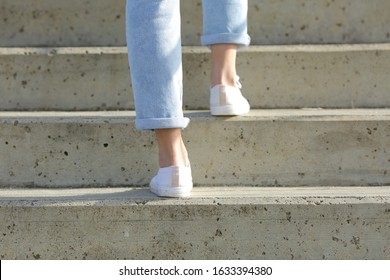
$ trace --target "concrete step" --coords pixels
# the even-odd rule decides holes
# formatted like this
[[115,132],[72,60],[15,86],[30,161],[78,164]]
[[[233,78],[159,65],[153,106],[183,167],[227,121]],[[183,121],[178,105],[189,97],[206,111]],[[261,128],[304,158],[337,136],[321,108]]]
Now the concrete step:
[[[244,94],[250,101],[253,108],[292,108],[313,107],[336,108],[361,108],[390,107],[390,83],[388,78],[390,74],[390,44],[372,44],[368,45],[313,45],[279,46],[252,46],[241,51],[238,56],[238,72],[242,79]],[[80,48],[0,48],[0,110],[134,110],[126,48],[89,47]],[[184,89],[184,105],[187,110],[209,109],[209,49],[201,47],[183,47]]]
[[[215,118],[205,111],[190,111],[185,114],[193,120],[188,129],[184,130],[184,137],[190,155],[195,185],[300,186],[311,186],[390,185],[390,155],[388,149],[390,142],[390,109],[332,110],[307,110],[254,110],[247,116],[228,118]],[[0,112],[0,187],[31,187],[138,186],[147,184],[157,169],[157,156],[153,133],[136,131],[134,127],[134,112]]]
[[196,187],[192,199],[181,200],[173,199],[159,199],[143,188],[113,188],[51,190],[9,189],[0,191],[0,259],[30,259],[272,259],[390,259],[390,187],[332,187],[258,188],[228,187]]
[[[385,0],[340,0],[336,1],[320,0],[315,1],[307,0],[250,0],[249,5],[249,31],[254,44],[341,43],[369,43],[390,42],[390,2]],[[41,0],[27,3],[23,0],[2,0],[0,4],[0,46],[125,46],[125,1],[119,0],[77,0],[59,1]],[[182,15],[183,45],[199,45],[199,38],[202,31],[201,0],[195,0],[181,0]]]

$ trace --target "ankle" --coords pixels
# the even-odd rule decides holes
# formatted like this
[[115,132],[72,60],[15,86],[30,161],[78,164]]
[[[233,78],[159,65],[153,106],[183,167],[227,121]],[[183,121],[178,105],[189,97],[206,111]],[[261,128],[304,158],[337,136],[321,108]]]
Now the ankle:
[[213,87],[217,85],[224,85],[231,86],[235,87],[236,86],[235,82],[235,78],[236,74],[226,74],[224,75],[220,73],[214,75],[212,75],[211,82],[211,87]]
[[161,168],[173,166],[187,166],[188,164],[188,158],[186,150],[182,148],[175,148],[169,151],[167,151],[163,150],[159,152],[159,167]]
[[183,142],[180,129],[159,129],[155,131],[158,144],[159,154],[159,165],[162,169],[164,167],[175,166],[186,166],[188,163],[188,154]]
[[212,66],[211,69],[211,85],[213,86],[221,84],[226,85],[233,86],[235,85],[236,67],[236,62],[237,44],[216,44],[211,46],[211,62]]

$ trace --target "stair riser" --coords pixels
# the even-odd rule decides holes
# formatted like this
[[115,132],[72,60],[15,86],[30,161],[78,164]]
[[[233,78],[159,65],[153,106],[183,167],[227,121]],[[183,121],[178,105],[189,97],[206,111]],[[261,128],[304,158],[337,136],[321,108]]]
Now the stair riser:
[[47,54],[39,55],[8,55],[0,57],[0,82],[0,91],[6,93],[1,96],[1,110],[82,110],[129,109],[134,107],[131,89],[130,74],[125,50],[120,54],[86,54],[87,50],[83,54],[57,55],[52,56]]
[[[238,72],[242,79],[244,95],[250,100],[252,108],[293,108],[312,107],[335,108],[390,107],[390,84],[388,80],[390,73],[390,48],[388,44],[372,46],[317,46],[295,47],[253,47],[240,52],[238,58]],[[37,49],[43,54],[23,55],[11,49],[3,49],[0,58],[0,110],[113,110],[134,109],[126,49],[86,48],[84,49],[58,49],[58,54],[54,54],[48,49]],[[184,48],[183,62],[184,82],[184,108],[189,109],[209,109],[209,81],[210,69],[209,52],[204,48]]]
[[[285,44],[308,43],[357,43],[390,42],[390,33],[386,27],[390,25],[390,18],[389,14],[390,4],[387,0],[342,0],[330,2],[326,0],[310,1],[293,0],[288,2],[281,0],[250,0],[249,5],[249,30],[253,44]],[[113,0],[82,1],[70,0],[65,2],[44,0],[27,3],[21,0],[3,0],[0,9],[1,20],[0,25],[1,35],[0,46],[125,46],[125,1]],[[181,2],[182,13],[183,45],[199,45],[199,39],[202,32],[201,1],[186,0]]]
[[[196,185],[251,185],[255,186],[340,185],[390,185],[390,155],[387,150],[390,140],[390,120],[381,118],[368,120],[363,117],[349,118],[338,117],[330,118],[313,118],[309,117],[295,118],[273,118],[249,117],[223,121],[205,116],[191,116],[193,120],[189,128],[183,132],[192,162],[194,181]],[[157,169],[157,158],[153,133],[135,131],[132,117],[116,120],[103,119],[91,122],[80,117],[56,122],[39,119],[25,120],[15,124],[13,120],[3,121],[0,125],[0,186],[42,186],[49,187],[72,186],[110,186],[147,184]]]
[[[146,205],[100,206],[94,200],[85,206],[72,206],[66,202],[45,206],[10,206],[3,205],[0,209],[1,222],[0,227],[0,259],[190,259],[390,259],[389,210],[385,203],[361,203],[357,200],[347,199],[344,204],[317,205],[303,199],[301,203],[289,202],[283,198],[269,203],[227,204],[217,198],[202,205],[186,205],[178,202],[173,205]],[[325,197],[320,203],[329,202]]]

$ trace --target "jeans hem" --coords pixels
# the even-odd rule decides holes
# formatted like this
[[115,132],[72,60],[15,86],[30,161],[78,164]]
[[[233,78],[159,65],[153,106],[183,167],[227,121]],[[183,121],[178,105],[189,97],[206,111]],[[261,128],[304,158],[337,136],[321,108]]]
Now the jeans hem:
[[231,43],[239,45],[241,47],[248,46],[250,43],[250,36],[247,34],[237,34],[227,33],[223,33],[221,34],[207,35],[203,35],[201,38],[201,44],[205,46],[208,46],[214,44]]
[[174,128],[179,128],[183,129],[187,127],[190,121],[190,119],[185,117],[180,117],[182,118],[160,118],[140,119],[136,119],[136,128],[139,130],[151,130],[155,129]]

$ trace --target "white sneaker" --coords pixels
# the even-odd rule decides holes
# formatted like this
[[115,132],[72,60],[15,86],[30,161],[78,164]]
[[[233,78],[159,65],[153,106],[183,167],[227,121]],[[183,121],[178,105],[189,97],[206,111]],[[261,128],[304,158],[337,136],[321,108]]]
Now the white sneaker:
[[238,75],[236,77],[236,87],[232,86],[222,85],[216,85],[210,89],[210,107],[211,115],[218,116],[229,116],[242,115],[248,113],[250,110],[250,106],[248,102],[242,95],[241,90],[240,92],[241,86]]
[[150,185],[150,191],[158,196],[165,197],[190,197],[193,186],[191,170],[189,163],[188,166],[172,166],[164,168],[160,168],[156,176],[151,180]]

